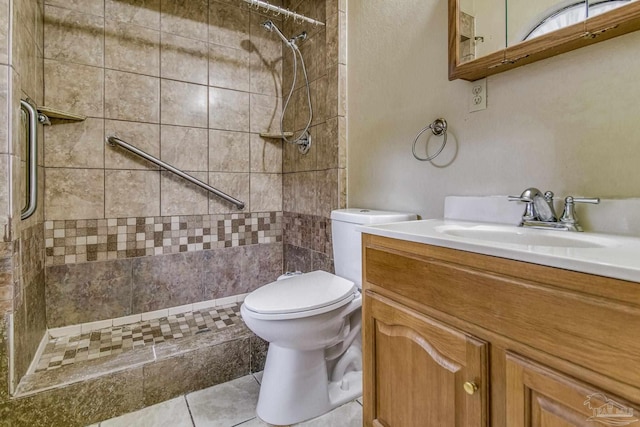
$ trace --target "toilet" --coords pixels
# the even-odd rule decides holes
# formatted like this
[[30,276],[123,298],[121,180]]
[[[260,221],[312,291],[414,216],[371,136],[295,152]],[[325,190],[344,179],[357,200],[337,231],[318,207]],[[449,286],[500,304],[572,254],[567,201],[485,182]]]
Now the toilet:
[[361,305],[363,300],[360,292],[362,280],[361,249],[361,233],[355,228],[364,225],[416,220],[416,214],[351,208],[332,211],[331,216],[335,275],[324,271],[317,271],[301,274],[287,274],[247,295],[241,307],[241,314],[245,323],[256,335],[269,342],[269,347],[261,384],[256,415],[265,422],[274,425],[289,425],[319,416],[362,395]]

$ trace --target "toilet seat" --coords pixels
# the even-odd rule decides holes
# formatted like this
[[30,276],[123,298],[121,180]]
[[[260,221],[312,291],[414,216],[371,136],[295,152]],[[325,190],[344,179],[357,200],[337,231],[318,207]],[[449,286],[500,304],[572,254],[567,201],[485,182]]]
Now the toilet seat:
[[352,301],[358,294],[357,287],[353,282],[324,271],[315,271],[297,276],[273,282],[263,286],[249,294],[244,301],[245,308],[251,312],[252,316],[262,319],[281,320],[309,317],[331,311],[341,307]]

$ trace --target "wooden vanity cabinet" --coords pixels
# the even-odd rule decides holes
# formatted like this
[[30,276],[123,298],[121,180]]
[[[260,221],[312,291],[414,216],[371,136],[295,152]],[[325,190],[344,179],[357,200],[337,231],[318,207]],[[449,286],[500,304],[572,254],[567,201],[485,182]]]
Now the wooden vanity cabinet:
[[598,408],[617,410],[617,421],[632,421],[640,416],[640,284],[444,248],[363,234],[363,292],[364,425],[379,427],[443,427],[447,426],[544,427],[607,425],[604,418],[592,419]]

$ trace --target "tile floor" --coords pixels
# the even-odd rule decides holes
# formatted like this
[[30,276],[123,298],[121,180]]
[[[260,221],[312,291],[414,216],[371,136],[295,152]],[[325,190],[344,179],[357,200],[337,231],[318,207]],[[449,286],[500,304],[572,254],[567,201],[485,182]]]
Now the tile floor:
[[[245,376],[235,380],[192,393],[90,426],[91,427],[263,427],[270,426],[257,418],[255,412],[259,391],[261,374]],[[295,425],[302,427],[362,427],[362,412],[361,399],[342,406],[323,416]]]

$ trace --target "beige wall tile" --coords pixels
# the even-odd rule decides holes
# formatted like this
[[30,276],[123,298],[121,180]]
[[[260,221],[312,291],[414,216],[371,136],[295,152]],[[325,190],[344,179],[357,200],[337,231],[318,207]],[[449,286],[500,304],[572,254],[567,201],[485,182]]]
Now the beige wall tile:
[[9,66],[4,65],[0,65],[0,144],[0,153],[9,153],[9,118],[10,120],[9,111],[9,79],[11,70]]
[[234,89],[244,91],[249,91],[250,81],[249,54],[243,49],[239,49],[212,44],[209,44],[209,85],[229,89]]
[[160,76],[160,32],[144,27],[116,21],[106,20],[105,49],[105,64],[106,68],[155,76]]
[[45,6],[45,17],[44,21],[46,36],[44,40],[44,52],[45,58],[96,66],[102,66],[104,54],[104,18],[68,9],[50,6]]
[[282,147],[283,143],[281,139],[268,139],[262,138],[257,134],[251,134],[251,144],[250,148],[251,152],[251,172],[282,173],[282,166],[283,152]]
[[243,131],[248,133],[249,129],[249,94],[244,92],[215,88],[209,88],[209,128],[225,130]]
[[295,194],[294,194],[296,174],[292,173],[286,173],[282,175],[283,183],[283,211],[288,212],[296,212],[296,203]]
[[251,94],[250,99],[250,114],[251,132],[259,133],[264,132],[280,132],[280,121],[282,105],[281,104],[281,98],[257,94]]
[[9,0],[0,0],[0,64],[8,64],[9,60],[9,21],[10,23],[9,15]]
[[0,226],[8,225],[8,218],[13,215],[10,211],[11,199],[11,194],[9,174],[10,169],[9,165],[11,160],[9,154],[0,154]]
[[[160,124],[139,123],[126,121],[105,120],[105,138],[111,136],[115,136],[155,157],[160,158]],[[105,144],[105,169],[159,169],[154,164],[143,159],[141,157],[127,151],[126,149],[115,147]]]
[[159,30],[160,28],[160,0],[105,0],[105,18],[133,24]]
[[162,14],[161,19],[161,28],[163,32],[171,33],[177,35],[206,41],[208,34],[208,15],[207,17],[208,4],[208,0],[162,0],[161,5]]
[[105,70],[105,117],[111,119],[116,119],[155,123],[159,123],[159,115],[160,79],[158,78],[111,70]]
[[80,12],[91,14],[99,16],[104,16],[104,0],[46,0],[46,4],[65,8]]
[[35,99],[35,71],[37,60],[37,50],[35,41],[28,28],[24,24],[14,28],[12,39],[12,60],[13,66],[20,76],[20,90],[24,92],[33,99]]
[[209,170],[223,172],[248,172],[250,168],[249,166],[250,148],[250,133],[212,130],[211,130],[209,132]]
[[129,217],[136,216],[158,216],[160,213],[160,173],[155,171],[112,170],[107,170],[105,173],[105,214],[107,218]]
[[[340,151],[339,147],[340,141],[340,119],[344,120],[344,118],[335,117],[316,127],[318,138],[317,140],[318,144],[317,148],[318,150],[317,159],[318,165],[318,169],[323,169],[336,168],[340,166]],[[343,127],[343,134],[346,138],[346,131]],[[345,162],[346,158],[341,160]]]
[[316,215],[317,209],[317,190],[316,171],[310,172],[300,172],[293,174],[293,196],[295,199],[295,212],[310,215]]
[[348,204],[347,181],[347,168],[339,168],[338,171],[338,208],[343,209],[347,208]]
[[163,125],[161,128],[161,159],[175,167],[183,170],[194,171],[208,171],[208,133],[207,129]]
[[[202,215],[208,213],[209,196],[209,192],[170,172],[164,171],[161,174],[161,210],[160,215]],[[208,176],[207,172],[197,172],[189,171],[188,174],[201,181],[207,184]]]
[[104,217],[104,171],[97,169],[81,169],[47,168],[45,172],[46,189],[45,194],[45,219],[50,220],[94,219]]
[[265,16],[251,13],[250,36],[250,40],[242,42],[242,46],[248,45],[250,54],[251,82],[251,92],[275,96],[282,96],[281,90],[282,82],[282,68],[283,54],[290,55],[290,49],[285,47],[277,35],[262,28],[260,24],[267,19]]
[[162,124],[167,124],[206,128],[208,123],[207,102],[208,91],[206,86],[170,80],[162,79],[161,84],[161,114]]
[[[245,208],[242,212],[251,212],[249,196],[250,194],[249,190],[250,186],[249,173],[239,173],[209,172],[209,185],[245,203]],[[234,213],[238,212],[235,206],[212,194],[209,195],[209,214],[228,213]]]
[[68,121],[56,123],[55,126],[45,127],[45,138],[44,157],[46,167],[93,168],[104,168],[104,119],[89,118],[84,121],[75,122]]
[[103,102],[104,70],[99,68],[50,60],[45,60],[44,65],[46,90],[45,95],[45,104],[56,108],[74,113],[95,117],[103,117]]
[[250,186],[251,196],[250,203],[252,212],[257,212],[278,211],[282,209],[282,174],[273,174],[251,173],[250,180]]
[[177,80],[200,84],[208,85],[208,45],[206,42],[177,36],[167,33],[162,33],[161,50],[161,67],[160,71],[162,77]]
[[240,7],[236,4],[232,5],[225,4],[214,1],[211,1],[209,7],[209,42],[216,44],[235,48],[239,49],[242,48],[242,43],[249,40],[249,36],[250,13],[245,9]]

